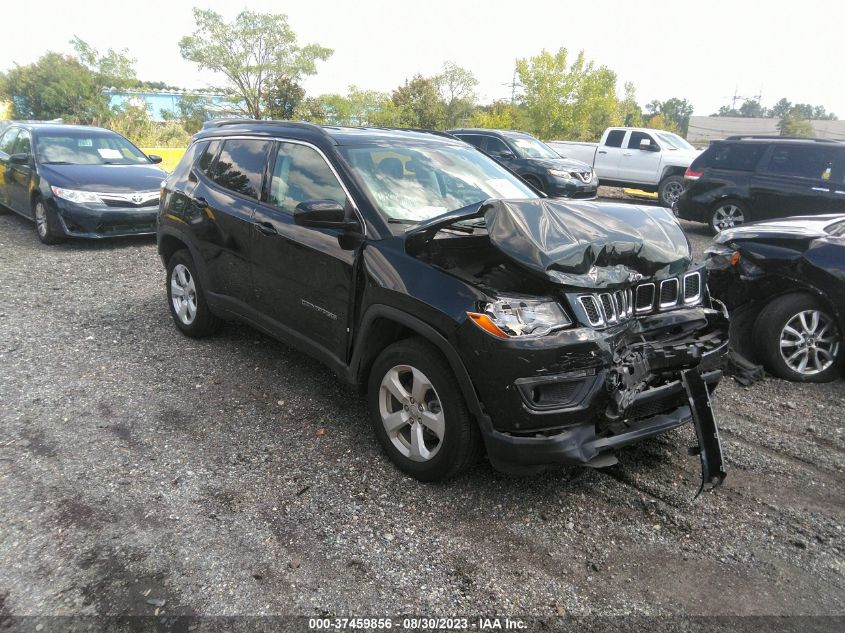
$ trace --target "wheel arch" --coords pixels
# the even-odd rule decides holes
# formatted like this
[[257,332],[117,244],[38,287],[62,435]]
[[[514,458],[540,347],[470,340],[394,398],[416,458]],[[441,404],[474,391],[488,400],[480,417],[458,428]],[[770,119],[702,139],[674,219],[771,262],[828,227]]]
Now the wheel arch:
[[445,359],[453,372],[468,408],[481,425],[493,427],[483,408],[467,371],[458,353],[444,336],[429,324],[415,317],[390,306],[379,304],[370,307],[362,318],[350,365],[350,379],[361,390],[366,383],[369,373],[376,358],[388,345],[403,339],[418,336],[435,346]]
[[193,260],[200,278],[200,282],[206,290],[213,290],[210,284],[208,273],[203,260],[198,251],[192,243],[184,238],[180,233],[166,226],[160,226],[157,235],[157,248],[162,262],[166,269],[169,259],[177,252],[183,249],[188,250]]
[[671,176],[679,176],[683,177],[686,171],[686,168],[681,166],[665,166],[660,179],[660,182]]

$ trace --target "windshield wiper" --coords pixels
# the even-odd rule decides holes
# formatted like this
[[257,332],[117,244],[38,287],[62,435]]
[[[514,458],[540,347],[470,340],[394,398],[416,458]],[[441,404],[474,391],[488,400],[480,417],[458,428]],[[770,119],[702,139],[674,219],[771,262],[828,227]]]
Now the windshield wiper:
[[42,164],[57,165],[66,165],[75,164],[68,161],[43,161]]
[[416,224],[419,222],[412,220],[408,219],[396,218],[390,218],[386,221],[391,224]]

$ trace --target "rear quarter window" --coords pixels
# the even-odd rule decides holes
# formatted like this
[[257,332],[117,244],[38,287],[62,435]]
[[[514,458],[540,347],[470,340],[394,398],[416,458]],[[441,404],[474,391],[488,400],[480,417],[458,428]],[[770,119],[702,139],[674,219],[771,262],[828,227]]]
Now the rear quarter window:
[[755,171],[760,159],[767,148],[767,144],[746,144],[718,143],[713,145],[694,161],[691,167],[695,169],[701,169],[706,168],[735,171]]

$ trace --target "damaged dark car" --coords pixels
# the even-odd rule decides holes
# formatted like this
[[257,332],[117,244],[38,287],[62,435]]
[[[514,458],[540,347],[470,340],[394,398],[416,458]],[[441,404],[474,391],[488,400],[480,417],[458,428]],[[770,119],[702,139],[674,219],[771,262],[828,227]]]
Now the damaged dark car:
[[774,376],[797,382],[827,382],[839,375],[845,358],[843,336],[845,329],[845,214],[840,213],[787,218],[750,224],[720,232],[707,252],[712,295],[725,303],[731,314],[731,345],[744,357],[761,364]]
[[165,183],[158,226],[158,248],[165,266],[168,302],[176,327],[193,338],[213,334],[225,320],[239,319],[315,357],[366,394],[374,431],[389,458],[403,471],[421,480],[442,480],[459,475],[473,465],[485,450],[494,467],[509,472],[533,472],[558,464],[604,466],[614,464],[613,450],[692,422],[696,429],[704,483],[718,485],[726,476],[709,397],[721,378],[720,364],[728,343],[728,321],[723,309],[710,303],[705,269],[692,263],[689,241],[668,209],[542,199],[510,172],[465,144],[436,133],[359,128],[324,127],[301,123],[228,121],[211,124],[194,138],[182,162]]

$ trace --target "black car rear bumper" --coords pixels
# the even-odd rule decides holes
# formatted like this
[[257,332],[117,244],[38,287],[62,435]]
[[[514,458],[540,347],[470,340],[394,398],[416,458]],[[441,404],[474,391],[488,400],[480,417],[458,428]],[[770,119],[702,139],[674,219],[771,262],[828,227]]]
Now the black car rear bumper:
[[63,201],[57,206],[58,210],[57,216],[66,235],[74,237],[97,238],[156,234],[156,220],[158,213],[158,207],[105,207],[101,209],[95,209]]

